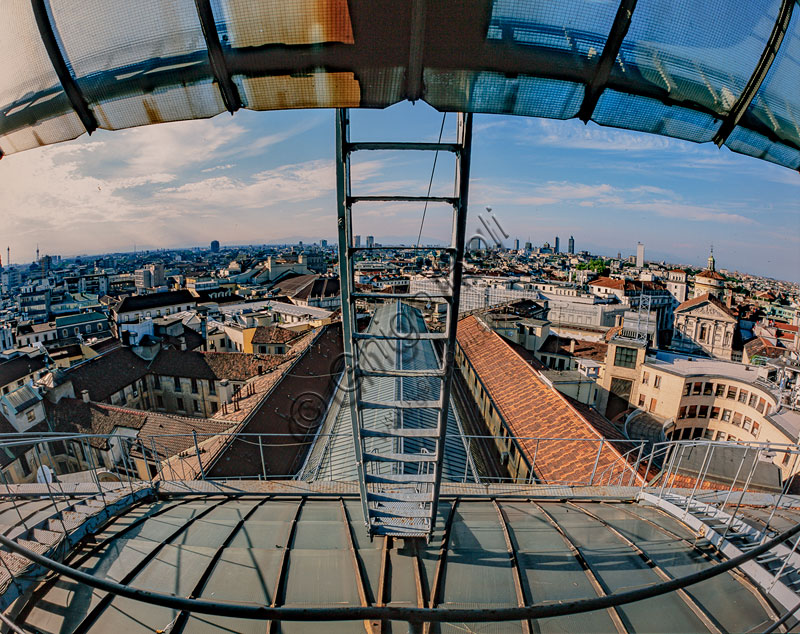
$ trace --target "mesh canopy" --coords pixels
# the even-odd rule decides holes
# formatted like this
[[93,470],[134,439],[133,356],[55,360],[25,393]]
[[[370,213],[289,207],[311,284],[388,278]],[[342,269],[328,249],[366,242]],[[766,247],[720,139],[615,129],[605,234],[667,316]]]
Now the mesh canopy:
[[800,169],[800,11],[797,0],[738,1],[732,6],[731,0],[478,0],[468,3],[450,0],[210,0],[7,0],[1,9],[0,32],[0,151],[5,154],[70,139],[99,127],[112,130],[167,121],[211,117],[225,110],[351,107],[383,108],[405,99],[425,101],[437,109],[569,119],[575,117],[605,125],[720,145],[795,169]]

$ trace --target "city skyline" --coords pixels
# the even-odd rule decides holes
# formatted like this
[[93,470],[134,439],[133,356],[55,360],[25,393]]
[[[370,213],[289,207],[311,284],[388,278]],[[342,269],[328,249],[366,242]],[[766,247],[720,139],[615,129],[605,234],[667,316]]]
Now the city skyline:
[[[235,117],[153,126],[114,133],[98,131],[94,136],[5,158],[0,164],[0,202],[6,217],[5,236],[15,262],[30,261],[38,243],[43,253],[69,255],[92,251],[130,251],[135,243],[141,248],[178,248],[217,239],[225,243],[286,241],[335,237],[335,210],[332,113],[328,111],[290,111],[270,113],[239,112]],[[713,242],[720,267],[800,282],[800,217],[797,213],[800,178],[789,170],[713,147],[579,123],[483,115],[476,118],[470,205],[471,221],[484,206],[492,206],[510,236],[505,245],[512,246],[514,238],[539,244],[576,235],[576,249],[599,254],[633,253],[638,240],[647,244],[648,259],[702,265]],[[353,137],[378,139],[387,128],[402,139],[434,140],[442,116],[423,104],[402,104],[386,111],[354,112]],[[430,175],[430,155],[420,159],[376,154],[354,165],[355,185],[371,192],[424,190]],[[422,210],[408,205],[390,204],[365,211],[355,232],[383,241],[386,234],[416,236]],[[447,214],[430,209],[422,237],[446,240]],[[434,179],[434,193],[446,193],[453,181],[449,163],[441,160]],[[448,116],[445,135],[452,132],[455,116]]]

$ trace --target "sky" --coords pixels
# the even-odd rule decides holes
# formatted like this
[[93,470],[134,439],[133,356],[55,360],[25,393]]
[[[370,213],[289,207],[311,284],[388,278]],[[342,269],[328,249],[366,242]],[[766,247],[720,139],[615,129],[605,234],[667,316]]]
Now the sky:
[[[0,163],[0,254],[9,244],[13,263],[33,261],[38,243],[42,254],[72,255],[205,245],[214,239],[230,244],[336,240],[334,114],[333,110],[241,111],[207,120],[170,123],[114,132],[101,131],[69,142],[4,157]],[[476,115],[474,124],[468,235],[478,228],[477,214],[490,207],[509,237],[503,243],[511,247],[515,238],[540,245],[560,235],[563,250],[572,234],[577,249],[606,255],[635,254],[637,241],[645,243],[646,259],[703,266],[712,243],[718,267],[800,282],[800,173],[716,147],[571,121]],[[425,194],[431,174],[433,153],[359,152],[353,158],[353,194]],[[436,141],[444,116],[426,105],[405,102],[383,111],[352,111],[351,139]],[[423,211],[417,203],[355,204],[354,232],[383,243],[415,241]],[[424,243],[449,239],[450,209],[442,205],[430,205],[422,232]],[[450,155],[439,155],[431,193],[452,196],[454,163]],[[445,117],[444,140],[455,140],[455,114]]]

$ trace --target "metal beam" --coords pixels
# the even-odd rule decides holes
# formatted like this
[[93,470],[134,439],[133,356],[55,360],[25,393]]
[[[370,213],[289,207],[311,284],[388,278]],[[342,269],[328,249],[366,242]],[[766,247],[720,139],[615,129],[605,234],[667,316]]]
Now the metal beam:
[[[453,502],[448,515],[443,531],[439,554],[430,591],[429,602],[428,607],[431,609],[435,608],[440,599],[442,580],[444,576],[444,570],[446,563],[450,537],[452,530],[452,526],[456,512],[460,500],[457,496]],[[429,634],[431,627],[431,622],[425,622],[422,629],[424,634]],[[434,519],[438,510],[435,505],[433,508],[431,525],[433,530]]]
[[[637,545],[604,519],[582,507],[572,502],[567,502],[567,504],[599,523],[620,541],[625,544],[663,581],[668,581],[674,578],[669,575]],[[712,634],[722,634],[721,626],[694,598],[681,588],[675,591],[684,603]]]
[[409,54],[406,81],[406,98],[413,102],[419,99],[422,95],[423,83],[422,79],[423,67],[423,53],[425,40],[426,8],[426,0],[411,0],[411,29],[409,43]]
[[[595,572],[584,557],[577,546],[553,517],[539,504],[532,500],[530,501],[540,512],[545,519],[559,534],[567,547],[583,569],[590,584],[595,591],[598,598],[605,598],[611,596],[606,593]],[[628,634],[628,629],[624,623],[619,610],[615,606],[607,607],[607,613],[613,623],[619,634]]]
[[741,566],[800,533],[800,523],[764,544],[709,568],[665,582],[629,590],[612,595],[561,602],[539,603],[524,607],[489,608],[415,608],[386,606],[363,608],[355,606],[315,608],[301,607],[270,607],[249,603],[235,603],[187,598],[145,590],[98,577],[63,564],[29,549],[0,534],[1,546],[47,569],[93,588],[147,604],[217,616],[257,620],[274,619],[309,622],[320,621],[354,621],[367,619],[396,620],[406,621],[416,624],[420,622],[496,622],[551,618],[583,613],[610,608],[656,597],[702,582]]
[[[356,549],[352,533],[352,528],[345,504],[343,498],[339,498],[341,508],[343,521],[348,550],[350,551],[351,557],[360,605],[367,608],[370,604],[367,592],[368,592],[367,584]],[[379,634],[381,627],[380,621],[364,620],[364,627],[367,634]]]
[[[212,511],[228,501],[228,499],[223,499],[191,517],[162,541],[156,544],[154,548],[137,563],[119,582],[123,585],[129,585],[135,578],[158,554],[162,549],[181,534],[196,521],[204,517]],[[85,616],[73,631],[73,634],[84,634],[90,630],[96,621],[117,595],[108,591],[102,598]]]
[[[271,496],[266,496],[261,500],[254,504],[237,522],[222,543],[218,546],[205,568],[190,594],[190,598],[200,597],[210,577],[225,549],[227,548],[246,522],[254,513],[259,507],[272,498]],[[190,613],[188,610],[182,610],[176,619],[170,631],[170,634],[181,634],[185,629]]]
[[217,82],[226,109],[232,114],[241,107],[242,103],[237,87],[233,81],[225,60],[225,56],[220,42],[210,0],[195,0],[195,5],[205,40],[212,72]]
[[721,147],[725,142],[751,104],[768,72],[777,54],[788,27],[796,0],[782,0],[778,15],[763,52],[754,71],[741,94],[713,138],[714,143]]
[[[270,607],[274,608],[280,606],[284,599],[285,590],[284,588],[288,563],[288,555],[294,540],[298,518],[307,498],[303,497],[296,508],[294,516],[290,524],[285,543],[281,551],[281,556],[275,585],[273,591],[273,596]],[[272,620],[267,622],[266,629],[267,634],[271,634],[275,631],[276,621]]]
[[611,29],[596,67],[593,77],[585,86],[585,95],[577,116],[583,123],[588,123],[605,88],[622,44],[630,26],[632,15],[636,5],[636,0],[621,0]]
[[90,136],[98,127],[97,122],[69,69],[59,47],[53,26],[50,21],[47,8],[44,0],[31,0],[31,4],[41,39],[66,96]]
[[[495,498],[492,498],[492,502],[497,512],[505,541],[514,579],[515,590],[519,607],[524,607],[527,603],[524,591],[516,550],[512,541],[508,527],[508,522],[504,511],[500,506]],[[531,634],[532,630],[530,620],[522,620],[522,630],[526,634]]]

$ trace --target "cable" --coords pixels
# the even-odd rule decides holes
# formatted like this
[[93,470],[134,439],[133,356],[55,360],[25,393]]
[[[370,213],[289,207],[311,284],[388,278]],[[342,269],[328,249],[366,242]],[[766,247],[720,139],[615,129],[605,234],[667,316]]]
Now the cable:
[[[429,198],[431,192],[439,151],[437,148],[434,155],[434,159],[426,197]],[[423,227],[428,205],[428,200],[426,200],[424,207],[416,248],[418,248],[420,244]],[[441,143],[447,113],[444,112],[437,143]]]
[[800,532],[800,522],[780,535],[743,554],[700,571],[664,582],[610,595],[562,602],[537,603],[529,606],[497,608],[421,608],[378,606],[324,607],[320,608],[300,607],[273,607],[252,603],[248,604],[192,599],[140,589],[98,577],[70,567],[23,547],[11,539],[0,534],[0,544],[35,563],[93,588],[134,600],[169,608],[199,613],[257,620],[323,621],[396,620],[412,622],[494,622],[538,619],[570,615],[614,607],[658,596],[696,584],[724,573],[767,552]]

